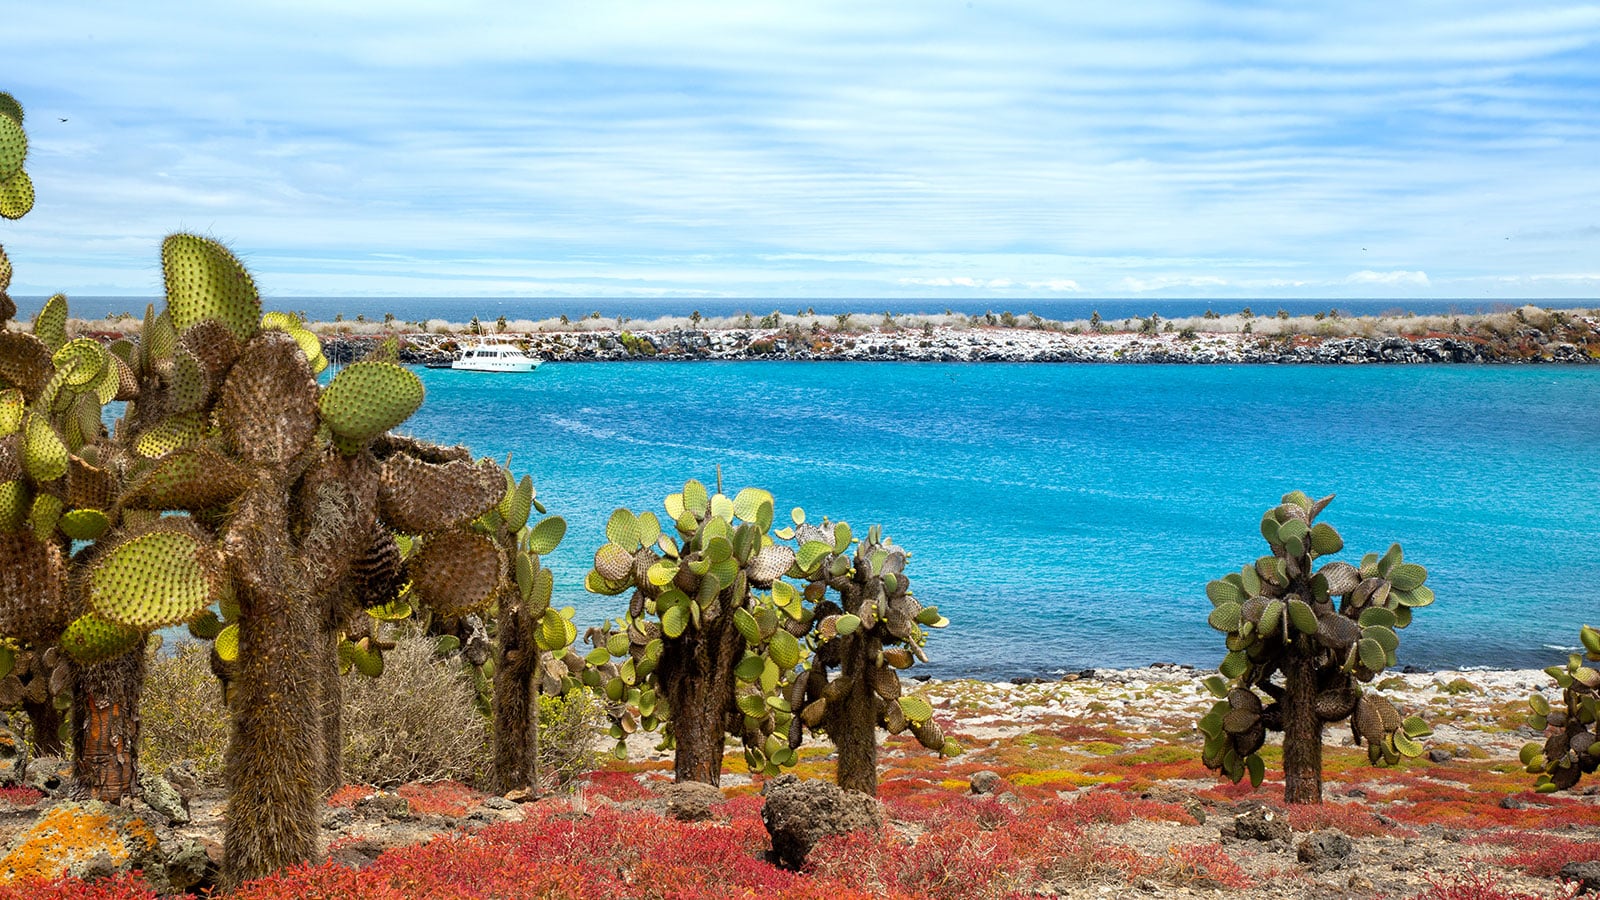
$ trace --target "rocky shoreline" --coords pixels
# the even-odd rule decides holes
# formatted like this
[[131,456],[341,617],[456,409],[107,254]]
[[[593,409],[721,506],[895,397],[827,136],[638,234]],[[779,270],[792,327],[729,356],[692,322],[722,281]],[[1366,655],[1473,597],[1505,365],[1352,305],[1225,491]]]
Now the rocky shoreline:
[[[1449,335],[1320,338],[1302,334],[1272,336],[1240,333],[1078,334],[1057,331],[997,328],[908,330],[835,333],[769,329],[677,330],[642,332],[591,330],[497,335],[496,339],[512,341],[544,360],[558,362],[738,360],[1182,364],[1317,364],[1326,365],[1471,363],[1482,364],[1589,364],[1600,354],[1600,333],[1570,328],[1543,330],[1529,326],[1505,336]],[[477,339],[468,334],[399,333],[402,362],[424,365],[447,365],[459,348]],[[385,335],[324,333],[324,351],[331,360],[360,359]]]

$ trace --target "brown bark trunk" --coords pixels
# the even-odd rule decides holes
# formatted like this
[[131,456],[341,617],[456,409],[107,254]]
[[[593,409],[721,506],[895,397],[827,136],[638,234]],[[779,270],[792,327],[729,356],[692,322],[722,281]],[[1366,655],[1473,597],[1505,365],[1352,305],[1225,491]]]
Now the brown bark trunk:
[[285,493],[269,483],[243,498],[224,539],[236,572],[236,592],[240,605],[238,678],[234,684],[233,731],[226,757],[227,803],[222,888],[230,892],[249,879],[263,877],[283,867],[312,860],[317,855],[317,814],[326,773],[322,712],[324,673],[318,670],[327,617],[314,607],[315,597],[296,589],[289,553]]
[[525,612],[519,607],[501,622],[496,635],[497,646],[493,701],[494,739],[494,783],[496,791],[503,794],[516,788],[531,787],[537,794],[535,749],[533,738],[537,715],[535,680],[538,669],[539,651],[532,639],[531,624],[526,621]]
[[732,623],[732,616],[726,611],[714,621],[663,650],[659,668],[671,716],[670,726],[675,745],[674,771],[676,783],[699,782],[719,786],[728,715],[733,706],[736,679],[734,668],[745,651],[745,641]]
[[859,632],[842,638],[840,675],[851,678],[851,688],[837,703],[830,702],[827,707],[825,729],[838,751],[836,782],[839,787],[858,791],[875,796],[878,788],[877,755],[877,698],[870,676],[881,647],[881,641]]
[[1322,799],[1322,723],[1316,714],[1315,703],[1318,687],[1316,661],[1292,650],[1283,670],[1285,678],[1283,750],[1285,785],[1284,802],[1296,804],[1319,804]]
[[140,725],[138,707],[146,670],[145,655],[142,646],[111,661],[74,668],[73,741],[74,796],[115,804],[137,795],[137,757]]
[[31,736],[36,756],[62,757],[66,754],[67,748],[61,736],[62,715],[54,704],[52,697],[43,702],[36,702],[27,699],[23,699],[22,708],[29,721]]

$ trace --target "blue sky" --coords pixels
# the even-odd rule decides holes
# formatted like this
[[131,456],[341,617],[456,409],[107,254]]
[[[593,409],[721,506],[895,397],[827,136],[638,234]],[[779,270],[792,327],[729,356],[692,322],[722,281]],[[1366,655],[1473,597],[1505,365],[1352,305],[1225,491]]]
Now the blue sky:
[[21,222],[0,222],[0,238],[18,269],[12,293],[157,294],[159,238],[174,230],[201,231],[231,243],[270,295],[1148,297],[1600,298],[1600,6],[1471,2],[1298,3],[828,2],[258,2],[212,6],[154,0],[131,4],[15,2],[7,12],[0,84],[27,106],[37,208]]

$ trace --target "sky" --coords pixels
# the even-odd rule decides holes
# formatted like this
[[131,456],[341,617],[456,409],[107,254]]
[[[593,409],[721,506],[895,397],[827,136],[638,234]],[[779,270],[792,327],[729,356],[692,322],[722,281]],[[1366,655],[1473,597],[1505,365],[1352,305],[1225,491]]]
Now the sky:
[[208,234],[233,246],[269,296],[946,297],[1094,297],[1590,299],[1600,297],[1600,6],[1476,2],[1100,3],[915,0],[413,2],[13,2],[6,12],[0,83],[26,106],[36,208],[22,221],[0,221],[0,240],[17,269],[12,294],[159,295],[158,242],[174,230]]

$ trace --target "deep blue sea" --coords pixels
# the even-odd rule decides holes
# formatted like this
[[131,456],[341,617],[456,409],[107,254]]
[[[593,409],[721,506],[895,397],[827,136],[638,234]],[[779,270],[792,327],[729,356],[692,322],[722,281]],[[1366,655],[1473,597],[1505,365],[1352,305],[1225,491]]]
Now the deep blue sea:
[[582,622],[619,614],[626,601],[584,594],[582,580],[612,508],[661,510],[661,499],[691,476],[711,484],[719,464],[728,493],[751,484],[772,490],[782,512],[795,505],[850,522],[858,531],[874,522],[914,553],[908,572],[919,600],[940,606],[952,625],[931,638],[929,675],[1004,678],[1162,661],[1214,665],[1222,654],[1221,636],[1206,626],[1205,583],[1267,552],[1256,528],[1262,512],[1289,489],[1339,496],[1323,517],[1345,535],[1348,560],[1400,541],[1408,559],[1428,566],[1439,600],[1402,633],[1401,662],[1425,667],[1546,666],[1563,659],[1583,621],[1600,623],[1600,494],[1594,487],[1600,432],[1600,368],[1171,366],[740,362],[547,364],[526,377],[423,370],[428,402],[406,428],[436,442],[461,442],[535,476],[541,501],[571,524],[565,544],[546,562],[556,571],[559,602],[577,605]]

